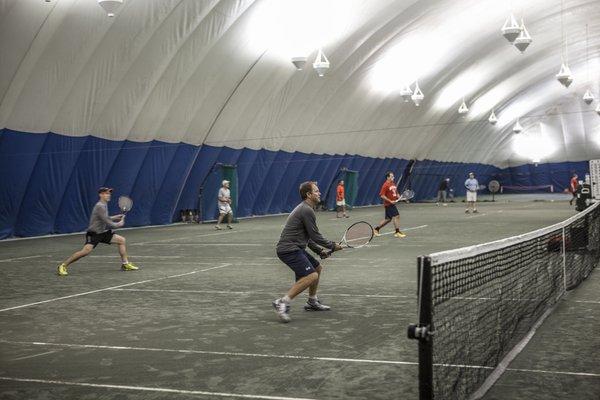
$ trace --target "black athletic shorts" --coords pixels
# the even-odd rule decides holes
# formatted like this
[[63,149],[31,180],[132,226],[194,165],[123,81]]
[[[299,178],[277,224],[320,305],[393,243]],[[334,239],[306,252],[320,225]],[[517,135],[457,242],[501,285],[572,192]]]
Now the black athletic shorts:
[[392,204],[388,206],[385,206],[385,218],[386,220],[390,220],[396,216],[400,215],[399,214],[398,210],[395,204]]
[[111,244],[111,241],[114,234],[111,229],[110,230],[100,233],[91,232],[91,231],[86,232],[86,239],[85,244],[91,244],[95,247],[100,243]]

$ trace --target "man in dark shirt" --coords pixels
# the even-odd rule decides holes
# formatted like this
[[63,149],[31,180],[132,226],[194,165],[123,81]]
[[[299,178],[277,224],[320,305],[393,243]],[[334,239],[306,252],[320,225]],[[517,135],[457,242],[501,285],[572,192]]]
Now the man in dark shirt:
[[320,201],[320,192],[315,182],[308,181],[301,184],[299,190],[302,201],[289,215],[276,248],[278,258],[295,272],[296,281],[284,296],[275,300],[272,304],[278,316],[282,322],[290,322],[289,312],[290,302],[307,288],[309,289],[309,298],[307,304],[303,307],[308,311],[327,311],[331,307],[321,304],[317,297],[318,284],[322,268],[319,262],[306,251],[307,246],[322,258],[327,258],[331,251],[341,250],[341,246],[323,237],[318,230],[314,209]]
[[447,206],[446,201],[446,192],[448,189],[450,179],[448,178],[444,178],[440,183],[438,189],[438,193],[436,205],[440,206],[439,205],[441,200],[443,206]]
[[107,204],[111,199],[113,189],[102,187],[98,190],[99,200],[94,207],[90,219],[89,226],[86,233],[86,241],[84,247],[79,251],[75,253],[57,267],[57,272],[59,276],[64,276],[68,275],[67,268],[69,265],[86,256],[100,243],[110,244],[117,243],[122,263],[121,267],[124,271],[137,270],[138,268],[128,261],[124,237],[113,233],[112,228],[123,227],[125,218],[122,214],[109,217],[108,213]]

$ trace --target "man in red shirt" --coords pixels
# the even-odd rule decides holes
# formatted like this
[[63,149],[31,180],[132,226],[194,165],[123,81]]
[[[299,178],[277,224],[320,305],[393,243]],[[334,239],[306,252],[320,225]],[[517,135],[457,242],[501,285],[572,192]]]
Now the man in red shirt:
[[345,196],[344,181],[340,180],[336,189],[336,214],[337,218],[341,218],[340,213],[340,209],[342,212],[342,216],[346,218],[350,218],[349,217],[346,213],[345,202]]
[[385,214],[385,218],[379,225],[374,228],[374,236],[380,236],[380,229],[386,225],[391,221],[393,221],[395,229],[394,237],[401,238],[405,237],[406,235],[400,231],[400,218],[396,203],[399,201],[400,197],[397,192],[397,188],[394,179],[394,173],[390,171],[386,173],[386,179],[380,191],[380,195],[384,202]]
[[569,191],[571,192],[573,197],[572,197],[570,201],[570,205],[572,205],[572,203],[575,199],[576,201],[577,196],[576,192],[578,187],[578,175],[574,173],[570,181]]

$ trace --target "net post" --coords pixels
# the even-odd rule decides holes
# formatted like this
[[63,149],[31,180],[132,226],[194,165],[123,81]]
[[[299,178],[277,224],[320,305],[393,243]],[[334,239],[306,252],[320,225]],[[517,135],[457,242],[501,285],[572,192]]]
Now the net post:
[[567,279],[566,258],[566,235],[565,228],[563,225],[561,234],[562,238],[562,255],[563,277],[563,295],[567,290]]
[[418,325],[409,325],[408,330],[408,338],[418,340],[419,374],[419,400],[434,400],[433,385],[433,338],[432,309],[431,258],[427,256],[419,256],[418,261]]

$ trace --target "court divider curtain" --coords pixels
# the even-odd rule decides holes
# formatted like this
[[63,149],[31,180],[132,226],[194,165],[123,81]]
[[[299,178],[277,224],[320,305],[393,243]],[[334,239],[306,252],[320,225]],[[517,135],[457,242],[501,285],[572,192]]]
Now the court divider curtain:
[[[356,171],[358,188],[354,206],[380,204],[379,191],[388,170],[400,173],[407,166],[408,160],[393,158],[377,158],[345,154],[317,154],[207,146],[195,146],[183,143],[116,141],[89,136],[75,137],[49,133],[24,133],[2,128],[0,132],[0,238],[74,232],[85,230],[92,207],[97,200],[97,188],[101,186],[115,187],[114,197],[124,194],[133,197],[134,207],[127,217],[127,226],[165,225],[179,219],[179,209],[198,209],[199,186],[208,178],[215,163],[236,166],[237,182],[236,210],[239,217],[290,212],[300,201],[298,190],[301,181],[316,180],[321,188],[334,187],[340,170]],[[482,184],[496,178],[502,185],[555,185],[557,192],[567,187],[572,173],[578,173],[582,179],[588,169],[587,161],[518,166],[502,169],[490,165],[417,160],[410,180],[417,200],[435,197],[440,180],[448,176],[457,195],[464,195],[464,181],[469,172],[474,172]],[[109,205],[110,213],[117,213],[116,200]],[[211,203],[216,216],[216,190]],[[215,176],[217,191],[223,175]]]

